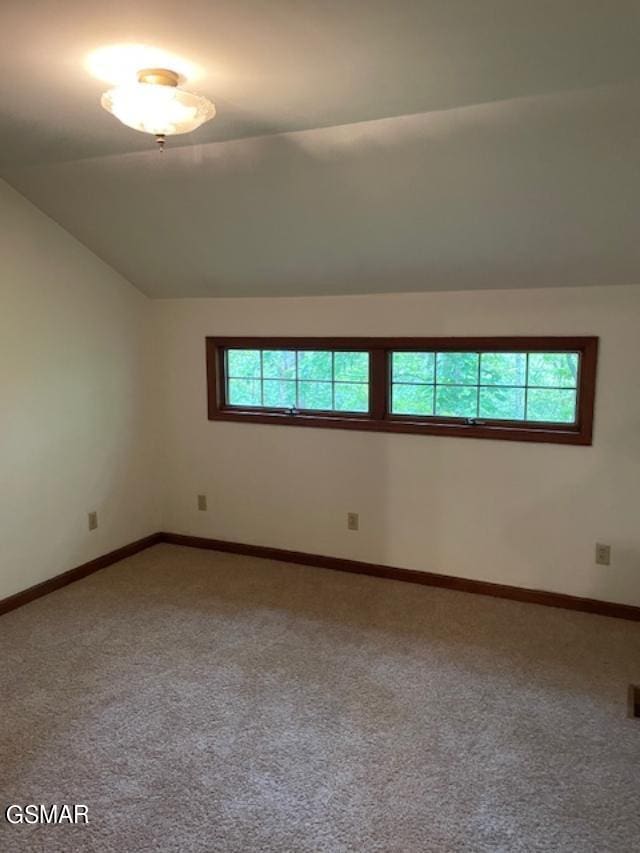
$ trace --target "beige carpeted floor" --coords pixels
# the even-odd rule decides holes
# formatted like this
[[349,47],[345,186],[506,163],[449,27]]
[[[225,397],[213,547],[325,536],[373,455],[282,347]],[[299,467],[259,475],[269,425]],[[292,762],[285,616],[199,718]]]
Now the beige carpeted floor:
[[640,682],[640,624],[305,567],[161,545],[0,618],[1,683],[0,796],[1,803],[87,803],[89,827],[11,827],[0,819],[0,849],[3,853],[99,851],[142,853],[146,851],[249,853],[472,851],[605,853],[640,850],[640,721],[627,718],[627,685]]

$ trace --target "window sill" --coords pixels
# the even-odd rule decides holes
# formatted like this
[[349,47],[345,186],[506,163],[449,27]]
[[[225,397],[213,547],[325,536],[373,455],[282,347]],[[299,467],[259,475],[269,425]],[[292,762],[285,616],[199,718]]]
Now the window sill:
[[341,429],[393,433],[416,434],[454,437],[578,445],[587,446],[592,444],[592,434],[577,427],[562,427],[546,424],[521,426],[493,424],[470,424],[458,421],[426,422],[397,417],[390,417],[383,419],[371,419],[368,415],[327,413],[322,415],[302,413],[263,412],[221,409],[209,413],[209,420],[289,426]]

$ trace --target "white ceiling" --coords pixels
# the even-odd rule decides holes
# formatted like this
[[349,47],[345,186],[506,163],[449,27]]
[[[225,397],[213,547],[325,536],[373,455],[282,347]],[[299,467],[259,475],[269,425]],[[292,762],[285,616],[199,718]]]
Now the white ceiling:
[[[640,190],[640,2],[627,0],[197,0],[181,6],[164,0],[91,4],[77,0],[3,0],[0,36],[0,174],[146,293],[156,296],[261,295],[640,283],[640,249],[637,231]],[[184,56],[204,69],[193,88],[216,101],[218,117],[192,135],[172,138],[164,155],[154,150],[153,138],[122,126],[98,106],[105,84],[89,76],[83,64],[90,50],[122,41],[148,43]]]

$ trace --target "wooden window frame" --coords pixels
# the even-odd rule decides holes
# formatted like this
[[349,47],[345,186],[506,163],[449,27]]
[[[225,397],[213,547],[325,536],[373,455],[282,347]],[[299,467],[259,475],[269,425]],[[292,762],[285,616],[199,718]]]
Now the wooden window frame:
[[[206,337],[206,353],[209,420],[322,428],[330,428],[490,439],[584,445],[592,445],[598,342],[597,336],[577,337],[440,337],[419,338],[311,337]],[[571,425],[514,421],[487,421],[391,414],[388,409],[390,400],[390,356],[392,351],[483,352],[576,352],[580,355],[577,395],[576,423]],[[225,351],[231,348],[254,349],[368,351],[370,356],[370,413],[320,412],[297,412],[293,414],[279,410],[228,407],[225,398]]]

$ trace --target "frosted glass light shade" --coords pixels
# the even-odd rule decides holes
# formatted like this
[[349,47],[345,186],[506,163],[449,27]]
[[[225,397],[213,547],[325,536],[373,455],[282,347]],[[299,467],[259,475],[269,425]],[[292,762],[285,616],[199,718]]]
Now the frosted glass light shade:
[[104,92],[100,104],[124,124],[138,131],[159,135],[172,135],[191,132],[216,115],[215,106],[207,99],[176,87],[143,82],[124,85]]

